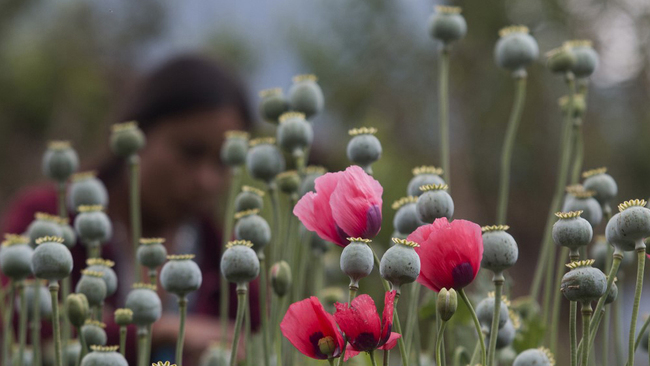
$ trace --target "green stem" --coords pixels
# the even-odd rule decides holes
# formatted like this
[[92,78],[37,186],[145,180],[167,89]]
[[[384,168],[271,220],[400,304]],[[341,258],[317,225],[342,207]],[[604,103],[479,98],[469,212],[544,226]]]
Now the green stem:
[[[643,335],[647,329],[650,324],[650,316],[648,316],[640,329],[636,338],[635,345],[635,350],[637,349],[641,341],[641,339]],[[607,334],[606,331],[605,334]]]
[[[614,347],[615,365],[622,365],[624,362],[624,353],[623,346],[622,342],[623,338],[622,322],[623,318],[623,309],[624,305],[622,301],[616,301],[612,304],[614,313],[613,315],[614,321],[613,325],[614,329]],[[619,293],[624,294],[625,292],[623,287],[624,285],[624,281],[621,281],[618,285]]]
[[383,352],[383,366],[389,366],[390,352],[388,349],[385,349]]
[[148,272],[149,278],[149,282],[154,285],[157,285],[157,271],[155,268],[151,268]]
[[[125,352],[127,336],[127,327],[121,324],[120,329],[120,353],[124,356],[125,356]],[[80,335],[80,340],[82,337],[80,333]],[[83,344],[83,339],[82,342]]]
[[414,343],[414,337],[415,329],[418,325],[417,324],[417,314],[419,302],[420,284],[415,282],[411,285],[408,300],[408,313],[406,323],[406,338],[406,347],[410,354],[413,349]]
[[[79,338],[81,350],[80,351],[76,364],[78,366],[80,365],[82,360],[85,356],[87,353],[88,349],[83,335],[81,332],[81,327],[77,327],[77,333]],[[124,344],[123,346],[121,341],[120,351],[124,357],[125,354],[125,346]],[[122,327],[120,328],[124,328],[124,332],[126,333],[126,327]]]
[[[545,299],[544,306],[551,306],[552,308],[550,320],[549,342],[551,351],[555,353],[557,349],[559,325],[560,305],[560,300],[562,295],[560,291],[553,291],[553,293],[548,295],[550,300],[552,298],[552,305]],[[547,290],[551,288],[560,289],[561,281],[565,269],[564,265],[561,264],[556,266],[555,270],[554,281],[549,283]],[[569,252],[569,248],[561,247],[559,258],[565,258]]]
[[582,168],[584,157],[584,145],[582,129],[582,121],[579,117],[574,120],[574,151],[575,149],[571,178],[570,180],[571,184],[575,184],[579,183],[580,174],[582,170]]
[[480,356],[479,357],[481,346],[480,348],[480,343],[481,342],[477,341],[473,353],[471,357],[470,362],[471,365],[475,365],[478,361]]
[[450,152],[449,143],[450,139],[449,128],[449,48],[445,46],[442,47],[440,56],[439,81],[439,112],[441,157],[443,172],[443,177],[446,183],[451,187],[450,174]]
[[[68,219],[68,214],[65,201],[66,193],[66,182],[57,182],[57,203],[58,215],[61,219],[66,220]],[[62,343],[67,345],[71,334],[71,325],[66,317],[64,317],[62,327]],[[67,277],[62,280],[62,294],[61,298],[65,300],[70,292],[70,277]],[[67,314],[66,303],[64,300],[61,304],[63,313]]]
[[146,352],[145,360],[148,364],[149,363],[151,358],[152,344],[152,331],[153,327],[152,324],[149,324],[146,329],[147,331],[147,336],[146,334],[147,342],[145,350]]
[[436,357],[436,365],[442,365],[442,349],[441,347],[444,334],[444,331],[446,327],[447,322],[443,320],[442,321],[441,326],[440,326],[437,334],[437,338],[435,351]]
[[[31,333],[32,349],[37,350],[41,348],[41,337],[40,333],[41,329],[41,316],[40,311],[41,293],[41,289],[42,283],[39,279],[35,279],[33,283],[34,289],[34,301],[32,311],[33,314],[31,328]],[[41,356],[41,352],[33,352],[33,366],[41,366],[42,360]]]
[[143,326],[144,327],[139,327],[138,332],[138,366],[147,366],[148,362],[147,356],[148,334],[147,328]]
[[329,366],[334,366],[334,359],[332,358],[328,358],[328,363],[331,365]]
[[[63,314],[67,314],[67,309],[65,300],[70,293],[71,283],[71,277],[66,277],[61,281],[62,283],[61,292],[62,290],[61,298],[63,301],[61,302],[62,310]],[[71,325],[66,315],[65,317],[64,315],[62,323],[62,340],[63,344],[67,345],[71,337]],[[66,363],[66,353],[64,353],[64,363]]]
[[10,355],[11,349],[11,338],[10,333],[14,331],[12,329],[14,308],[15,294],[15,284],[13,280],[11,280],[7,308],[6,306],[3,322],[4,327],[3,334],[3,364],[9,365],[11,361]]
[[[582,332],[583,332],[582,336],[583,342],[588,342],[590,339],[590,319],[592,312],[591,301],[587,301],[582,303],[581,309],[582,315]],[[583,352],[582,357],[582,366],[588,366],[588,360],[590,352],[589,351]]]
[[[250,306],[246,306],[246,310],[244,316],[244,339],[245,343],[244,343],[247,361],[249,357],[253,360],[257,360],[255,356],[257,353],[254,347],[252,339],[252,334],[251,311]],[[249,295],[247,292],[246,296],[246,300],[245,300],[248,305],[249,301]]]
[[183,360],[183,351],[185,331],[185,326],[187,310],[187,299],[184,295],[178,298],[178,302],[180,317],[179,333],[178,335],[176,347],[176,363],[178,366],[182,366]]
[[247,296],[247,283],[241,283],[237,285],[238,303],[236,317],[234,333],[233,339],[233,343],[231,349],[230,366],[235,366],[237,358],[237,351],[242,324],[247,304],[246,300]]
[[636,331],[636,326],[643,284],[643,279],[646,255],[645,249],[645,245],[641,239],[636,245],[636,250],[638,259],[635,295],[630,326],[628,348],[628,365],[633,366],[635,357],[634,347]]
[[23,281],[18,282],[18,288],[20,300],[19,327],[19,347],[18,366],[23,366],[25,346],[26,346],[27,330],[27,304],[25,290],[25,285]]
[[260,301],[259,299],[261,318],[261,333],[263,345],[264,366],[270,366],[269,338],[269,334],[267,300],[268,278],[266,271],[266,261],[263,253],[258,254],[260,265]]
[[[599,314],[604,307],[607,295],[610,291],[613,284],[615,278],[618,272],[623,255],[622,251],[616,246],[613,256],[612,263],[608,276],[607,287],[605,294],[599,299],[594,313]],[[598,330],[599,323],[595,319],[590,322],[590,333],[596,334]],[[589,344],[587,351],[589,352],[591,348],[592,344]],[[599,319],[601,317],[595,317]]]
[[[487,355],[488,359],[488,366],[494,365],[495,361],[495,356],[498,331],[499,331],[500,313],[501,301],[503,284],[505,280],[503,276],[502,272],[494,273],[493,282],[495,286],[495,300],[493,312],[493,316],[491,325],[490,334],[489,346]],[[443,326],[445,324],[443,320]]]
[[57,281],[50,281],[49,288],[51,296],[52,308],[52,322],[53,330],[54,346],[54,350],[55,366],[62,366],[62,353],[61,336],[60,329],[59,306],[58,299],[59,285]]
[[[602,351],[601,360],[603,365],[608,365],[609,361],[609,344],[610,346],[609,337],[611,317],[611,311],[605,311],[603,309],[605,319],[604,320],[604,324],[602,340],[602,346],[601,353]],[[595,338],[595,333],[590,337]],[[590,340],[590,345],[592,342]],[[611,306],[610,309],[611,310]]]
[[377,365],[374,355],[374,350],[367,353],[369,354],[372,366],[377,366]]
[[461,288],[458,292],[469,310],[475,326],[479,339],[479,343],[481,350],[481,365],[484,366],[486,365],[486,351],[484,339],[480,323],[477,317],[473,307],[464,290]]
[[138,155],[134,154],[128,158],[130,173],[129,195],[130,201],[130,213],[132,236],[132,242],[134,259],[135,273],[135,282],[140,282],[141,278],[141,274],[139,261],[137,259],[137,250],[139,245],[141,234],[141,221],[140,198],[140,160]]
[[[570,316],[569,320],[570,330],[570,358],[571,366],[577,366],[578,359],[577,350],[577,301],[570,301]],[[583,341],[588,341],[588,338],[583,337]],[[588,352],[584,352],[582,353],[588,354]]]
[[273,226],[272,237],[271,255],[270,259],[271,263],[275,262],[279,257],[281,247],[281,243],[279,239],[281,231],[280,230],[280,219],[281,217],[280,212],[278,192],[277,186],[275,182],[267,183],[267,190],[271,203],[273,216],[272,221]]
[[[403,334],[397,311],[397,304],[400,296],[396,296],[394,302],[394,325],[398,334]],[[404,341],[400,342],[398,341],[398,345],[402,362],[402,366],[408,366],[408,356],[405,345]],[[399,338],[400,340],[403,336]]]
[[510,176],[512,152],[525,100],[527,75],[524,73],[515,78],[515,99],[513,104],[502,150],[501,161],[500,181],[497,212],[497,224],[501,225],[505,224],[507,216],[508,199],[510,183]]

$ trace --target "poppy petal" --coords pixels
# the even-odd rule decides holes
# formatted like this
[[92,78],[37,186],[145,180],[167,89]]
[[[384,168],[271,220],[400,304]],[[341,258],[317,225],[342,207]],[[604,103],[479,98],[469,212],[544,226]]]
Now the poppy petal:
[[352,302],[349,308],[347,304],[335,303],[336,310],[334,317],[337,323],[346,336],[350,344],[358,351],[367,351],[374,350],[379,343],[381,332],[381,322],[373,300],[369,295],[364,294],[355,298]]
[[379,344],[382,345],[387,342],[391,332],[392,328],[393,317],[394,307],[394,300],[396,296],[396,291],[388,291],[385,295],[384,304],[384,308],[382,316],[382,326],[381,339]]
[[393,332],[389,336],[388,340],[383,346],[379,347],[379,349],[384,350],[389,350],[393,348],[394,348],[398,341],[401,337],[401,334]]
[[354,237],[373,238],[380,231],[382,216],[382,197],[383,189],[379,182],[363,171],[363,169],[357,166],[350,166],[343,172],[335,191],[332,195],[330,201],[332,216],[339,227],[350,236]]
[[356,356],[361,352],[356,350],[350,345],[348,343],[345,354],[344,359],[345,363],[346,362],[351,358],[355,357]]

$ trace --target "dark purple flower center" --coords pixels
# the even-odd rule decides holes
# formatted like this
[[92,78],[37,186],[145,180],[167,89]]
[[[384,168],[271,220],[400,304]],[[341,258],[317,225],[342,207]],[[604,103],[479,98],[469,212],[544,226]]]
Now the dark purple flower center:
[[359,334],[356,338],[351,341],[351,343],[355,350],[362,352],[363,351],[370,351],[375,349],[378,347],[379,339],[375,338],[373,334],[369,332],[364,332]]
[[309,337],[310,342],[312,345],[316,356],[321,359],[326,359],[329,357],[328,356],[322,353],[320,349],[319,344],[320,339],[324,338],[324,334],[319,331],[314,333]]
[[384,345],[388,340],[390,337],[392,329],[392,324],[391,320],[387,320],[387,322],[384,326],[384,328],[381,333],[386,335],[380,340],[379,345],[380,346]]
[[474,278],[474,270],[472,266],[469,262],[462,262],[452,269],[452,277],[454,281],[454,288],[457,289],[464,288],[472,282]]
[[370,239],[376,236],[380,230],[382,218],[381,209],[378,205],[372,205],[368,210],[366,214],[366,228],[363,234],[364,238]]

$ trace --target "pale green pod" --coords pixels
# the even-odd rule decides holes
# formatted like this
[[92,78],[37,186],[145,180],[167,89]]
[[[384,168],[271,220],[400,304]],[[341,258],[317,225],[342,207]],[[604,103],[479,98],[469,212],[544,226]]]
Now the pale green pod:
[[604,273],[599,269],[591,267],[593,260],[582,260],[584,261],[572,262],[568,266],[572,269],[563,276],[560,289],[564,296],[570,301],[574,301],[587,302],[596,300],[601,297],[605,293],[607,286],[607,279]]
[[620,217],[620,213],[617,213],[611,217],[606,226],[605,236],[608,242],[622,251],[635,251],[636,244],[633,240],[629,239],[622,235],[618,228],[618,220]]
[[146,144],[146,137],[142,130],[138,127],[137,122],[132,121],[130,122],[120,123],[112,126],[112,132],[110,136],[110,146],[113,153],[120,157],[129,157],[138,153]]
[[107,293],[107,297],[113,295],[117,291],[118,281],[117,275],[112,267],[116,264],[112,261],[100,258],[91,258],[86,261],[88,271],[89,270],[92,271],[101,272],[103,279],[106,285]]
[[581,217],[582,211],[574,211],[570,212],[561,212],[554,214],[558,217],[558,221],[553,225],[552,234],[553,239],[556,245],[569,248],[573,254],[576,254],[579,248],[585,246],[591,242],[593,235],[592,225],[586,220]]
[[250,282],[256,278],[259,274],[260,266],[258,257],[255,251],[250,248],[254,245],[250,242],[241,240],[227,243],[227,248],[221,259],[221,272],[228,281],[233,283],[242,284]]
[[79,294],[73,293],[68,295],[66,299],[66,305],[65,307],[66,311],[66,315],[71,324],[76,327],[80,327],[84,325],[90,314],[90,310],[88,300],[84,294]]
[[235,216],[238,220],[234,228],[235,237],[238,240],[250,241],[253,245],[253,250],[258,253],[261,253],[266,246],[271,242],[271,229],[267,221],[262,217],[258,215],[258,210],[250,210],[249,211],[239,212]]
[[61,237],[64,239],[63,244],[70,249],[74,247],[76,245],[77,239],[76,233],[73,227],[67,224],[62,224],[64,225],[60,225],[61,233]]
[[114,313],[114,320],[117,325],[121,326],[125,326],[130,325],[133,321],[133,313],[130,309],[126,308],[119,308],[121,309],[116,309]]
[[553,357],[549,350],[542,348],[536,349],[530,349],[526,350],[519,354],[512,365],[513,366],[555,366],[555,362]]
[[284,193],[290,195],[296,194],[299,188],[300,188],[301,182],[300,176],[296,170],[290,170],[281,173],[277,175],[276,180],[278,188]]
[[75,150],[73,149],[68,141],[52,141],[48,143],[48,148],[42,158],[42,168],[44,175],[52,179],[61,183],[66,181],[77,169],[79,164],[79,159]]
[[395,202],[392,207],[397,210],[393,219],[393,226],[397,232],[407,235],[411,233],[424,224],[419,218],[417,212],[416,207],[417,197],[413,196],[409,196],[401,199]]
[[446,190],[448,186],[444,185],[429,185],[420,188],[425,192],[418,198],[416,205],[416,211],[420,220],[425,223],[433,223],[436,219],[444,217],[451,221],[454,211],[454,204],[453,200]]
[[350,287],[358,287],[358,281],[371,273],[374,265],[374,257],[371,249],[369,246],[370,240],[359,238],[349,238],[350,243],[342,250],[340,258],[340,267],[343,273],[347,275],[350,279]]
[[32,247],[36,247],[36,239],[49,236],[52,237],[62,237],[63,234],[61,229],[59,217],[44,213],[39,212],[35,214],[35,220],[31,222],[27,229],[26,233],[29,238],[29,243]]
[[204,351],[201,357],[199,362],[199,366],[229,366],[230,352],[222,348],[215,344]]
[[112,225],[110,219],[103,210],[103,206],[79,206],[80,213],[75,217],[74,226],[81,240],[86,244],[92,244],[94,245],[106,242],[112,237]]
[[315,180],[319,177],[323,175],[327,172],[324,167],[316,166],[308,166],[305,171],[305,176],[300,187],[299,192],[300,197],[304,196],[308,192],[315,191]]
[[[50,293],[47,287],[42,285],[38,287],[38,291],[40,291],[39,300],[40,314],[41,318],[48,319],[50,318],[52,311],[52,305]],[[25,291],[26,299],[28,306],[28,318],[33,318],[35,295],[35,288],[34,284],[30,282],[30,283],[25,285]]]
[[409,182],[407,188],[407,196],[419,196],[424,192],[419,189],[423,186],[434,185],[444,185],[445,181],[439,176],[443,173],[442,169],[431,166],[420,166],[413,169],[413,178]]
[[610,202],[614,198],[615,198],[618,192],[618,187],[616,182],[612,176],[606,173],[608,169],[604,168],[598,168],[583,173],[584,181],[583,186],[586,190],[595,192],[594,198],[602,205]]
[[499,350],[496,355],[498,362],[503,365],[512,365],[517,356],[517,353],[513,347],[512,347],[507,346]]
[[89,306],[96,307],[102,305],[107,295],[107,289],[106,284],[102,277],[104,275],[100,272],[94,271],[87,269],[82,271],[82,275],[75,288],[75,292],[86,296]]
[[[489,331],[491,328],[495,303],[494,297],[487,297],[480,302],[476,307],[476,314],[479,321],[481,325],[482,329]],[[507,302],[501,301],[499,309],[500,310],[499,323],[498,328],[500,329],[504,327],[509,318],[509,313],[508,306]]]
[[220,154],[221,160],[225,165],[232,167],[237,167],[245,164],[248,150],[248,142],[249,134],[242,131],[228,131],[225,133],[226,139],[221,148]]
[[69,366],[77,366],[77,362],[79,358],[81,351],[81,344],[76,340],[70,340],[68,344],[63,348],[63,355],[64,365]]
[[140,284],[134,284],[134,288],[130,292],[127,297],[125,307],[129,309],[133,312],[133,324],[134,324],[140,327],[151,325],[161,317],[162,313],[162,306],[161,301],[155,290],[155,286],[153,285],[138,283]]
[[88,347],[95,345],[98,346],[105,346],[107,342],[107,335],[105,329],[105,324],[100,322],[88,320],[81,328],[81,332]]
[[285,159],[275,144],[275,139],[257,139],[252,141],[251,142],[251,146],[246,157],[246,168],[250,176],[254,179],[263,181],[269,185],[279,173],[285,170]]
[[34,251],[27,242],[27,238],[23,237],[24,241],[18,242],[13,242],[10,240],[6,240],[0,248],[0,270],[8,277],[15,281],[23,280],[32,274],[32,270],[31,266],[33,253]]
[[620,214],[616,221],[617,230],[623,238],[643,244],[642,240],[647,237],[650,237],[650,209],[645,207],[646,203],[645,200],[630,200],[619,205]]
[[563,46],[557,48],[550,51],[546,54],[547,58],[547,66],[552,72],[556,73],[565,74],[573,69],[574,66],[577,61],[576,55],[572,51],[570,47]]
[[352,137],[347,146],[347,156],[350,161],[364,169],[367,173],[372,174],[371,164],[380,159],[382,152],[381,142],[374,134],[378,131],[374,128],[357,128],[349,131],[350,136]]
[[565,197],[564,204],[562,210],[564,212],[569,212],[582,211],[581,217],[588,221],[593,228],[602,222],[603,214],[602,206],[594,197],[595,192],[591,191],[587,191],[581,186],[577,185],[567,188],[568,193]]
[[270,123],[279,124],[279,117],[283,114],[289,111],[289,100],[285,97],[281,88],[274,88],[272,89],[263,90],[259,93],[261,98],[260,107],[259,105],[260,114],[264,120]]
[[596,51],[594,50],[590,41],[581,40],[565,41],[565,45],[571,48],[576,57],[576,62],[572,69],[574,75],[578,78],[585,78],[590,76],[595,70],[599,62],[599,57]]
[[243,186],[242,191],[236,196],[235,201],[235,212],[240,212],[255,209],[262,210],[264,201],[263,197],[265,193],[261,190],[253,187],[247,186]]
[[102,181],[97,178],[95,172],[92,171],[88,172],[83,172],[72,175],[72,183],[71,183],[67,193],[67,206],[76,211],[77,207],[82,206],[92,206],[99,205],[107,208],[109,201],[108,192],[106,187]]
[[286,295],[289,291],[291,287],[292,283],[292,274],[291,269],[289,265],[286,261],[281,261],[276,263],[271,267],[270,272],[271,284],[274,292],[277,296],[282,297]]
[[45,237],[36,240],[37,245],[32,257],[32,271],[37,278],[45,279],[49,281],[57,281],[69,276],[73,267],[73,259],[69,250],[65,245],[61,244],[62,238]]
[[440,317],[444,321],[449,321],[455,313],[457,309],[458,304],[456,291],[453,288],[448,290],[446,288],[442,288],[439,292],[436,301],[436,310]]
[[494,55],[497,65],[514,72],[525,71],[526,67],[537,59],[539,55],[539,48],[535,39],[530,35],[527,27],[523,26],[511,26],[503,29],[499,32],[500,36],[495,48]]
[[305,114],[294,112],[287,112],[279,117],[280,124],[277,129],[276,134],[278,145],[286,152],[293,155],[295,157],[299,157],[303,155],[305,150],[313,143],[313,129],[310,123],[305,120]]
[[486,226],[482,227],[482,234],[484,251],[481,266],[497,274],[513,266],[518,259],[518,246],[515,240],[510,234],[505,231],[510,228],[506,225],[499,225],[497,226]]
[[419,244],[406,240],[402,240],[397,238],[393,238],[394,245],[387,250],[381,258],[379,271],[382,278],[383,278],[392,284],[392,290],[396,290],[399,295],[401,285],[411,283],[415,281],[419,275],[420,271],[420,258],[414,249]]
[[323,110],[324,106],[324,95],[318,83],[315,75],[298,75],[293,78],[293,84],[289,90],[288,95],[290,110],[302,113],[308,118],[310,118]]
[[167,262],[162,268],[160,275],[160,280],[161,284],[165,290],[178,296],[183,297],[192,292],[196,291],[200,286],[202,282],[202,272],[198,265],[193,261],[194,255],[170,255]]
[[92,352],[88,353],[82,360],[80,366],[129,366],[125,358],[118,351],[117,353],[118,347],[116,346],[111,346],[97,347],[93,347]]
[[461,14],[461,8],[448,6],[436,6],[434,15],[433,13],[428,21],[428,27],[429,35],[433,38],[441,41],[446,44],[463,39],[467,32],[467,24],[464,17]]
[[155,269],[164,264],[167,259],[167,251],[164,245],[165,239],[163,238],[142,238],[136,254],[139,263],[144,266],[150,269]]

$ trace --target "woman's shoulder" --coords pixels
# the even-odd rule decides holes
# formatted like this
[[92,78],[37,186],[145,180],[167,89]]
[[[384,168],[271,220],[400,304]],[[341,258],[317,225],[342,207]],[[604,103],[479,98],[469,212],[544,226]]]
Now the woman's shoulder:
[[2,214],[0,226],[3,233],[23,233],[34,218],[35,213],[42,212],[56,214],[57,210],[57,195],[55,186],[51,184],[44,184],[25,188],[16,193],[11,199],[7,207]]

